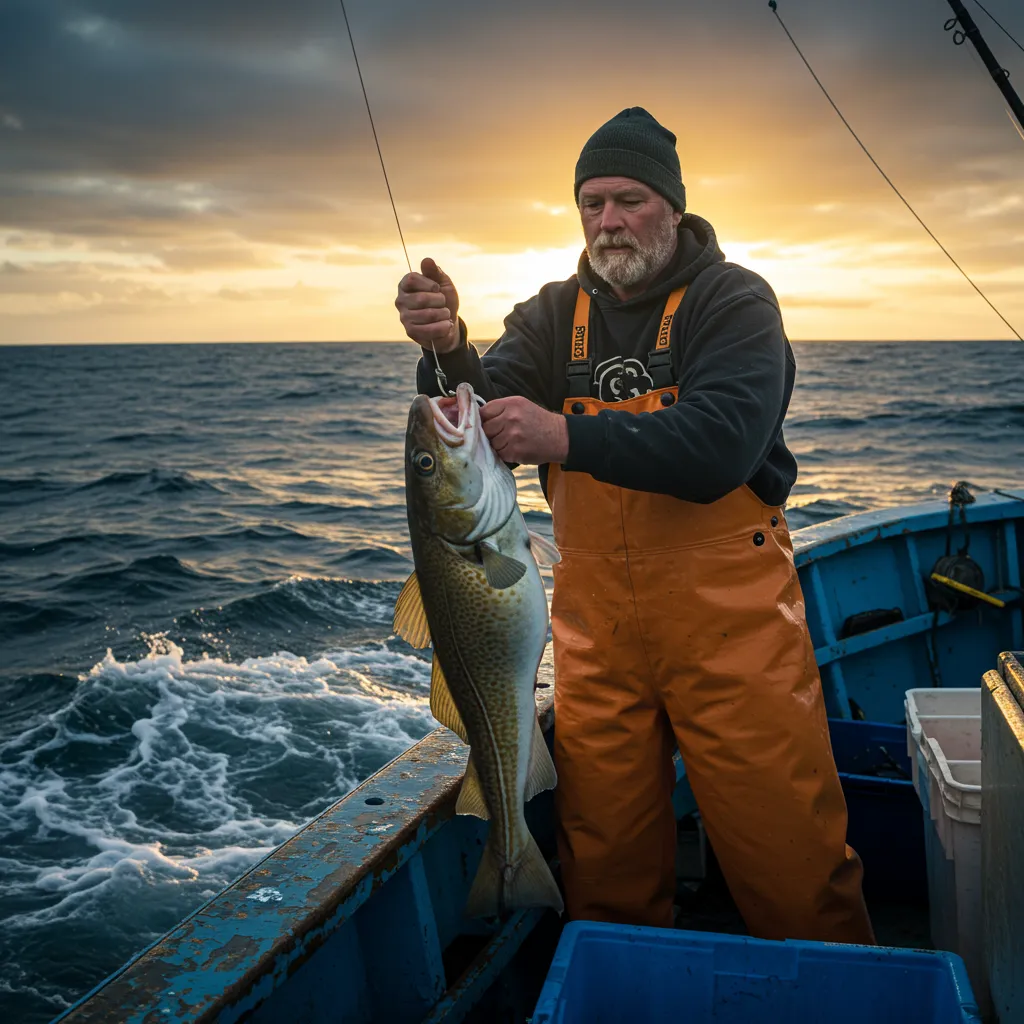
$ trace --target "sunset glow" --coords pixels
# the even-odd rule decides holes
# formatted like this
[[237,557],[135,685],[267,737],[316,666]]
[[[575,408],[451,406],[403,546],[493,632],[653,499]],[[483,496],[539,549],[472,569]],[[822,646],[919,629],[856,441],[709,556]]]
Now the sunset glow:
[[[0,55],[13,85],[0,104],[0,343],[396,339],[402,336],[392,301],[405,264],[339,13],[330,5],[227,7],[215,15],[206,4],[152,5],[147,13],[109,2],[15,3],[0,14]],[[450,22],[410,31],[404,1],[382,6],[355,1],[351,12],[410,258],[434,257],[455,280],[473,339],[492,340],[514,303],[574,272],[583,242],[572,194],[572,166],[590,131],[624,106],[641,103],[677,133],[689,209],[712,222],[726,256],[763,274],[779,295],[789,336],[801,339],[979,339],[1011,336],[884,183],[828,106],[763,3],[633,3],[628,14],[598,2],[582,56],[617,54],[622,74],[575,76],[560,58],[579,42],[573,7],[529,3],[499,12],[459,2],[443,5]],[[788,0],[786,20],[871,150],[944,243],[1019,330],[1024,330],[1024,148],[984,70],[942,32],[942,0],[911,0],[895,13],[881,0],[850,7],[835,0]],[[459,41],[460,59],[437,67],[438,33]],[[1024,35],[1024,20],[1004,0],[1000,14]],[[684,28],[690,45],[680,61],[675,38]],[[1013,72],[1015,54],[991,40]]]

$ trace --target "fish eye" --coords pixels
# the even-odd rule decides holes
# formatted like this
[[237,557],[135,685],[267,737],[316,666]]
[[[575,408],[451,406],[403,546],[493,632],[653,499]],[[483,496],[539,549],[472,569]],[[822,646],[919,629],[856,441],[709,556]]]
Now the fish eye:
[[429,452],[419,452],[413,458],[414,465],[418,472],[424,475],[429,475],[435,470],[435,459]]

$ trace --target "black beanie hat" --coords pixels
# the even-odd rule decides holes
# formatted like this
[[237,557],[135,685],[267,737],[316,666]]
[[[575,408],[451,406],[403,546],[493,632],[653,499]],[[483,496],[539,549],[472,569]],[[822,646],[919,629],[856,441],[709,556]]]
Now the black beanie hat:
[[583,182],[594,177],[625,176],[645,183],[666,198],[678,212],[685,212],[685,190],[681,177],[680,163],[675,148],[676,136],[641,107],[632,107],[623,110],[595,131],[585,144],[576,165],[574,195],[578,204],[579,191]]

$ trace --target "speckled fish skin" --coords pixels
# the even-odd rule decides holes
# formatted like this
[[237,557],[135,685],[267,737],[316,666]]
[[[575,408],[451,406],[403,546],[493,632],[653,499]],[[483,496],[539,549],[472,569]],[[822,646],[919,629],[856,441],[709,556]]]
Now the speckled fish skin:
[[[415,569],[435,653],[465,728],[491,823],[488,847],[504,882],[498,882],[497,906],[479,892],[487,883],[478,877],[466,914],[507,913],[521,905],[550,905],[561,911],[561,898],[544,862],[545,884],[535,884],[540,869],[533,863],[534,883],[513,884],[513,877],[526,860],[540,856],[525,821],[524,808],[532,746],[536,733],[535,678],[546,642],[549,621],[546,597],[526,525],[516,503],[515,480],[507,466],[494,454],[480,424],[478,407],[470,386],[462,384],[458,392],[459,426],[453,425],[440,409],[445,404],[418,395],[410,409],[406,443],[406,485],[408,518]],[[521,563],[526,571],[516,583],[500,589],[490,584],[479,554],[481,543]],[[480,875],[486,874],[487,851]]]

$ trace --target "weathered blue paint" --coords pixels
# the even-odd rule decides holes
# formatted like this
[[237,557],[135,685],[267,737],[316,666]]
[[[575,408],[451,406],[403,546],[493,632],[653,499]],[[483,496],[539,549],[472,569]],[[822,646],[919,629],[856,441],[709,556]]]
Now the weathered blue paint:
[[[826,666],[821,676],[829,717],[850,718],[851,714],[849,701],[841,664],[833,658]],[[807,616],[809,624],[815,617],[814,613],[816,609],[823,609],[828,607],[820,565],[816,562],[810,562],[801,578],[807,604]],[[816,618],[819,634],[825,644],[832,646],[837,642],[835,630],[829,616],[819,613]]]
[[[908,506],[902,506],[845,516],[794,531],[792,537],[798,567],[829,558],[840,552],[877,541],[908,534],[937,530],[944,531],[948,520],[948,505],[943,500]],[[1024,490],[977,494],[975,503],[966,507],[969,523],[999,522],[1020,518],[1022,513],[1017,510],[1019,504],[1024,502]]]
[[[441,727],[369,779],[58,1018],[65,1022],[251,1021],[257,1024],[367,1024],[462,1020],[493,985],[542,918],[540,913],[518,914],[504,924],[465,920],[461,913],[486,837],[487,824],[453,814],[467,747]],[[999,651],[1022,646],[1020,606],[945,617],[933,632],[922,577],[945,547],[946,505],[937,504],[852,516],[794,533],[796,564],[804,587],[810,633],[823,666],[823,683],[831,716],[850,717],[852,698],[872,719],[900,721],[903,689],[931,683],[931,665],[947,685],[976,685]],[[972,554],[984,567],[988,587],[1013,596],[1022,579],[1024,502],[984,495],[968,509]],[[842,640],[839,635],[846,616],[867,609],[899,606],[906,621]],[[527,806],[528,821],[545,854],[554,856],[552,794],[542,794]],[[548,656],[540,672],[542,723],[551,742],[552,670]],[[679,756],[673,806],[680,817],[696,808]],[[468,961],[456,963],[449,954],[467,940],[476,944]]]
[[987,672],[982,690],[982,730],[984,755],[982,759],[982,865],[985,962],[993,1007],[1000,1021],[1024,1021],[1024,852],[1024,664],[1024,651],[1016,655],[1005,653],[1000,657],[1000,672]]
[[[956,616],[946,612],[940,612],[937,618],[931,611],[930,612],[839,641],[815,649],[815,658],[820,667],[840,659],[877,647],[889,644],[897,640],[930,630],[935,626],[942,627],[949,624]],[[992,595],[1005,601],[1013,601],[1018,595],[1012,591],[996,591]]]
[[[868,720],[899,723],[903,716],[903,693],[907,688],[929,686],[977,686],[999,652],[1024,646],[1020,588],[1024,569],[1024,491],[1019,498],[983,493],[966,510],[969,553],[984,571],[986,590],[1008,602],[1005,610],[987,606],[936,616],[929,606],[925,581],[937,559],[946,552],[949,505],[940,502],[844,517],[793,533],[795,561],[804,590],[808,624],[821,674],[829,716],[849,719],[855,706]],[[858,612],[897,608],[903,620],[864,633],[842,637],[843,622]],[[958,516],[952,532],[952,552],[960,550],[966,535]]]
[[[455,935],[438,935],[433,893],[419,856],[452,817],[468,749],[449,730],[439,728],[370,778],[57,1019],[70,1022],[236,1021],[253,1012],[298,976],[320,950],[345,948],[347,957],[331,956],[338,969],[332,984],[315,991],[300,983],[287,999],[288,1010],[272,1018],[280,1021],[337,1020],[340,1007],[347,1006],[346,1020],[420,1021],[446,987],[439,952]],[[440,896],[461,909],[483,845],[462,837],[445,862],[460,865],[458,881],[439,879]],[[552,696],[549,688],[541,699],[542,722],[550,729]],[[359,910],[374,896],[374,912],[359,920]],[[477,823],[458,819],[463,829]]]

